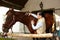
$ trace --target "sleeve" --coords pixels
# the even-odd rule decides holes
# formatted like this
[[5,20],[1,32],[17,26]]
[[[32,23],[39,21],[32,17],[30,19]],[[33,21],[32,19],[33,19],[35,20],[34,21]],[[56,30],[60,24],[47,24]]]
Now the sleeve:
[[33,25],[35,24],[32,24],[32,28],[35,30],[39,28],[40,26],[41,28],[43,24],[42,20],[41,22],[37,22],[36,26]]
[[33,17],[37,18],[37,15],[33,14],[31,14]]

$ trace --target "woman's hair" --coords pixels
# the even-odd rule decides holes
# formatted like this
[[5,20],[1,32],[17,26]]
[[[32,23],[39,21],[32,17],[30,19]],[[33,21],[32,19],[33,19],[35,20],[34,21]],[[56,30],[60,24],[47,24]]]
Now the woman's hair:
[[42,12],[37,12],[37,15],[39,13],[40,16],[42,14],[40,13]]
[[42,12],[36,12],[40,14],[38,15],[41,15],[43,18]]

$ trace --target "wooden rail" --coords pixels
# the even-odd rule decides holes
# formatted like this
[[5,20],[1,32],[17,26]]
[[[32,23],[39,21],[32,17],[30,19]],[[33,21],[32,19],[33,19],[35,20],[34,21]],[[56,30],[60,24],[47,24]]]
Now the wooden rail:
[[52,33],[40,34],[20,34],[12,33],[14,34],[8,33],[8,36],[19,37],[25,37],[36,38],[49,38],[53,37],[53,34]]

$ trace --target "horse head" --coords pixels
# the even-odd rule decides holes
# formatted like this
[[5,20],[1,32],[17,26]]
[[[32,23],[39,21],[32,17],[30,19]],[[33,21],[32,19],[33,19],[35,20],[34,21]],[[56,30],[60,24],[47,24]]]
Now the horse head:
[[12,23],[13,25],[15,21],[14,20],[13,10],[9,10],[6,14],[7,15],[4,25],[3,23],[2,31],[3,29],[3,33],[8,33],[9,29],[10,27],[11,29]]

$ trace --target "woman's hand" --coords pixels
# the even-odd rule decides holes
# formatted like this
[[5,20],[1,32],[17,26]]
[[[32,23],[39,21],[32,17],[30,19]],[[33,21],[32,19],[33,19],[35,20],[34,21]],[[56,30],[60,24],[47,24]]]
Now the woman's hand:
[[26,15],[30,16],[32,13],[28,11],[27,11],[25,15]]
[[29,13],[30,16],[32,13]]
[[33,21],[32,19],[31,24],[34,24],[34,20]]

